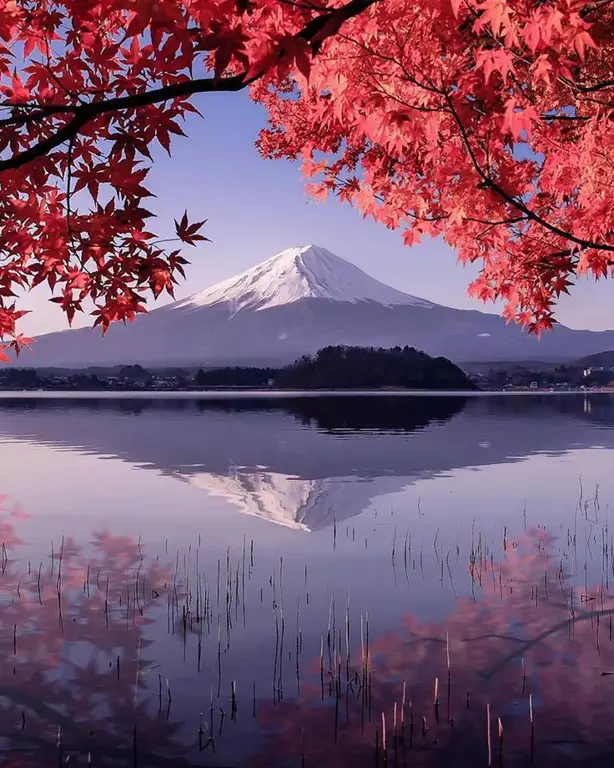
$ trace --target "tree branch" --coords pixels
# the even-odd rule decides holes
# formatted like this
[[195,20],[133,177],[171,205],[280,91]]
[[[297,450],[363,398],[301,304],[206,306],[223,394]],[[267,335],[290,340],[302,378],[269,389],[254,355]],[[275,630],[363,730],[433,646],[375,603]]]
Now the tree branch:
[[[16,169],[48,153],[65,142],[77,136],[88,123],[103,114],[125,110],[136,109],[170,100],[208,92],[234,92],[242,90],[262,77],[267,71],[262,70],[249,77],[246,72],[224,78],[205,78],[176,83],[141,93],[76,105],[40,105],[37,114],[28,116],[27,123],[35,119],[41,120],[54,114],[63,113],[72,114],[73,118],[52,135],[23,151],[0,161],[0,172]],[[296,37],[312,44],[314,56],[323,41],[336,33],[343,23],[365,11],[378,0],[350,0],[346,5],[323,14],[309,21]],[[28,107],[28,105],[4,104],[0,107]],[[282,59],[283,49],[278,56]]]
[[529,220],[533,221],[554,234],[575,243],[583,248],[609,251],[614,253],[614,245],[596,242],[577,237],[571,233],[561,229],[540,216],[519,199],[509,194],[488,175],[484,171],[478,161],[470,141],[467,131],[460,118],[454,106],[452,99],[448,93],[445,97],[452,116],[458,127],[461,137],[469,155],[472,165],[482,180],[484,186],[490,189],[507,202],[525,215]]
[[580,11],[580,16],[585,19],[589,14],[595,11],[600,10],[612,4],[614,0],[598,0],[597,2],[591,3],[586,6]]

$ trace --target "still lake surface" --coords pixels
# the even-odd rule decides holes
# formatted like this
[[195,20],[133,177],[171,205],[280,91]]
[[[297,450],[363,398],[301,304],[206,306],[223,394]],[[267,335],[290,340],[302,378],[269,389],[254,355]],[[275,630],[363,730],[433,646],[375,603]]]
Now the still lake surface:
[[614,498],[614,395],[584,395],[505,397],[424,396],[76,398],[21,395],[0,398],[0,765],[195,766],[237,767],[346,766],[610,765],[614,755],[613,535],[610,504]]

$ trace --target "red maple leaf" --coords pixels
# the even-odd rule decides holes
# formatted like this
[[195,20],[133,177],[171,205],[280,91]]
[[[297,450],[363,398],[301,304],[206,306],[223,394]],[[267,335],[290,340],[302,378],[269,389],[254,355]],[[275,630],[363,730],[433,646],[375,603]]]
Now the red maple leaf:
[[176,233],[180,240],[190,245],[194,245],[200,241],[206,241],[210,242],[210,240],[204,236],[198,233],[207,221],[206,219],[200,222],[196,222],[192,224],[189,223],[187,210],[186,210],[180,222],[175,221]]

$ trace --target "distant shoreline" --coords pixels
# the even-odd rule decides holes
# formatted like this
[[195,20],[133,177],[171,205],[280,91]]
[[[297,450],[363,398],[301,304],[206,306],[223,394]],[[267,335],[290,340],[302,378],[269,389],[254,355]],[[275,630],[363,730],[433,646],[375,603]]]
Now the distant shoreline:
[[228,388],[224,389],[194,390],[85,390],[57,390],[53,389],[41,390],[0,390],[0,399],[65,399],[73,397],[77,399],[97,399],[142,398],[167,399],[172,397],[186,399],[225,399],[253,397],[259,399],[271,398],[273,399],[364,396],[379,397],[413,397],[417,396],[440,397],[498,397],[554,396],[614,394],[614,388],[603,388],[588,390],[573,389],[569,390],[447,390],[369,389],[292,390],[270,389]]

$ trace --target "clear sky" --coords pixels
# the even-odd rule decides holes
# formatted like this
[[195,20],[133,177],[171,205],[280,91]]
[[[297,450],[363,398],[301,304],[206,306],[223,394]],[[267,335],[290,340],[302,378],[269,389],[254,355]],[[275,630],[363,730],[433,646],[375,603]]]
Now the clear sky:
[[[186,280],[178,287],[177,298],[182,298],[252,266],[289,246],[316,243],[351,261],[376,278],[406,292],[449,306],[494,312],[497,308],[469,299],[465,290],[476,271],[457,264],[454,252],[443,243],[428,240],[410,249],[403,246],[401,235],[363,218],[349,206],[332,199],[323,204],[307,199],[297,163],[261,159],[253,145],[260,127],[264,126],[265,112],[244,94],[208,94],[196,98],[205,120],[192,115],[186,127],[188,138],[175,140],[172,159],[160,150],[148,186],[158,197],[147,205],[160,216],[151,227],[163,237],[173,234],[173,221],[187,208],[192,220],[209,218],[205,234],[214,241],[195,249],[186,247],[185,254],[191,261]],[[614,329],[614,308],[611,301],[612,286],[607,282],[582,281],[561,304],[558,319],[573,328]],[[66,327],[66,322],[58,307],[47,302],[48,291],[39,289],[26,298],[24,306],[34,311],[22,321],[22,331],[35,335]]]

